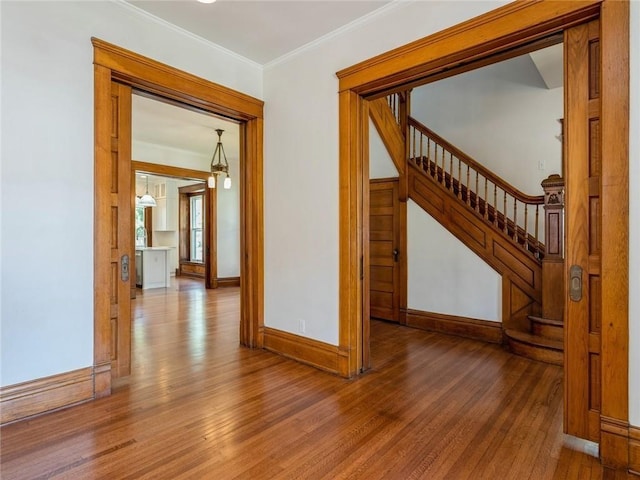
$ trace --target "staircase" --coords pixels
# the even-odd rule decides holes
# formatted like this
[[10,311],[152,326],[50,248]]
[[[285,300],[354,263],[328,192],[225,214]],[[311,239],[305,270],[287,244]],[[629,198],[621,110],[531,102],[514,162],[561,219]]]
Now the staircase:
[[[499,273],[503,280],[503,341],[513,353],[549,363],[562,364],[563,338],[562,309],[562,271],[561,249],[562,216],[556,207],[561,205],[562,187],[558,181],[550,181],[551,189],[545,188],[545,195],[533,196],[524,194],[408,114],[402,119],[402,102],[408,100],[409,93],[372,101],[371,116],[385,145],[393,143],[394,159],[401,176],[406,175],[407,195]],[[404,141],[404,154],[401,163],[398,154],[398,133]],[[551,254],[541,240],[544,231],[552,246]]]

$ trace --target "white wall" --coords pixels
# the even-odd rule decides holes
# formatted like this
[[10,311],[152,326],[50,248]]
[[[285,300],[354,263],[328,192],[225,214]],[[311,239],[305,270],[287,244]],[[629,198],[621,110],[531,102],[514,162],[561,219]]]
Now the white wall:
[[491,321],[501,321],[501,276],[414,202],[410,199],[407,206],[408,268],[408,308]]
[[398,172],[375,126],[371,120],[369,120],[369,178],[372,179],[393,178],[398,177]]
[[265,116],[265,325],[298,334],[299,319],[306,320],[306,336],[336,345],[338,338],[338,84],[335,72],[390,49],[407,43],[497,7],[505,2],[440,2],[397,2],[381,14],[369,17],[366,21],[329,37],[299,53],[266,66],[264,74]]
[[211,154],[207,155],[192,151],[170,147],[162,145],[139,141],[134,139],[132,142],[132,160],[139,161],[162,165],[179,167],[202,171],[209,171],[211,159]]
[[89,366],[93,361],[93,74],[91,36],[95,36],[184,70],[257,97],[262,97],[262,71],[254,64],[223,52],[219,49],[156,23],[114,2],[6,2],[2,3],[1,29],[2,114],[2,174],[1,183],[2,209],[1,240],[2,245],[1,384],[8,385]]
[[630,121],[630,180],[629,184],[630,192],[630,268],[629,287],[630,351],[629,360],[630,424],[640,427],[640,280],[640,252],[638,248],[640,244],[640,186],[638,180],[640,176],[640,34],[640,1],[634,0],[631,4],[631,63],[630,72],[631,76]]
[[228,190],[222,188],[222,178],[220,178],[217,195],[217,246],[218,250],[217,257],[217,278],[240,277],[240,208],[239,185],[237,162],[230,163],[230,176],[232,180],[232,188]]
[[[563,117],[563,88],[548,89],[528,54],[413,89],[411,103],[412,116],[460,149],[526,194],[542,195],[541,181],[553,173],[561,174],[561,143],[556,137],[561,133],[561,126],[557,120]],[[540,160],[545,164],[539,169]]]

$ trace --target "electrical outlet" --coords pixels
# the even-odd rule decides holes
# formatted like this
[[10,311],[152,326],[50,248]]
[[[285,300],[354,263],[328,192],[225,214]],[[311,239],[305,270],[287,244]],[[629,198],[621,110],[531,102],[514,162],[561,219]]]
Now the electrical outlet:
[[300,319],[299,322],[299,332],[301,333],[305,333],[306,328],[305,321],[304,319]]

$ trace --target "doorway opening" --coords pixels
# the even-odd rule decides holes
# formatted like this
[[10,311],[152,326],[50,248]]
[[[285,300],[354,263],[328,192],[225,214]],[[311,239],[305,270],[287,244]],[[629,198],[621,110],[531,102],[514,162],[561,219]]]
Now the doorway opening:
[[93,38],[94,53],[95,117],[95,225],[94,280],[95,289],[94,312],[94,398],[110,395],[113,378],[129,375],[131,353],[131,281],[130,269],[134,246],[133,225],[135,202],[131,189],[134,185],[132,171],[204,180],[209,176],[208,165],[205,174],[198,170],[141,162],[131,162],[131,119],[132,91],[158,96],[168,102],[174,102],[184,107],[236,122],[238,126],[239,162],[238,174],[240,258],[240,344],[250,347],[262,347],[263,303],[263,250],[262,161],[263,102],[244,94],[213,83],[97,39]]
[[[542,316],[541,287],[522,291],[522,304],[511,306],[503,291],[503,275],[516,276],[480,244],[480,239],[461,227],[462,211],[483,220],[473,225],[474,233],[484,237],[506,233],[508,247],[519,237],[523,248],[515,248],[511,254],[525,256],[539,271],[545,240],[545,220],[542,181],[552,174],[563,176],[562,154],[563,82],[563,36],[555,35],[498,57],[491,63],[487,60],[466,66],[464,71],[447,76],[438,75],[398,94],[388,95],[386,105],[377,100],[376,109],[383,108],[392,113],[406,144],[401,159],[393,159],[392,133],[380,125],[379,115],[371,106],[369,126],[369,197],[370,317],[419,328],[501,344],[505,329],[526,333],[530,330],[528,314]],[[561,357],[563,342],[555,337],[538,337],[540,352]],[[405,161],[404,155],[410,158],[407,168],[413,173],[400,199],[399,169],[394,162]],[[562,306],[551,313],[554,321],[562,321]],[[370,330],[364,318],[363,332]],[[443,212],[440,203],[448,200]],[[455,208],[455,217],[446,213]],[[509,225],[518,225],[520,234]]]

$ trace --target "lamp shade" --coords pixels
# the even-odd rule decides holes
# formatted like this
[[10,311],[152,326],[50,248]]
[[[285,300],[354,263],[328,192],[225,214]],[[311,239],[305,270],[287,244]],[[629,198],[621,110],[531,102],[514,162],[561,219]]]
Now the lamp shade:
[[147,207],[156,207],[157,205],[155,200],[150,194],[146,193],[138,200],[137,204],[138,206]]
[[231,187],[231,178],[227,175],[224,181],[223,186],[224,189],[230,189]]

